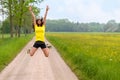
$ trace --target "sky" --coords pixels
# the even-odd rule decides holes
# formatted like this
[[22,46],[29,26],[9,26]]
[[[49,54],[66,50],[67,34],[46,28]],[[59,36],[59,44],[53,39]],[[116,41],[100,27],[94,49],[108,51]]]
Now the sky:
[[113,19],[117,21],[115,22],[120,22],[120,0],[43,0],[45,1],[41,3],[40,6],[42,9],[40,15],[41,16],[45,15],[44,14],[46,5],[49,5],[50,8],[47,19],[61,19],[66,18],[70,20],[71,21],[78,22],[82,22],[80,23],[85,22],[83,23],[94,22],[105,23],[109,21],[109,20],[113,20]]
[[[110,20],[116,20],[116,22],[120,22],[120,0],[45,0],[40,4],[37,5],[41,8],[42,8],[40,15],[41,16],[43,16],[45,12],[45,9],[46,5],[49,5],[50,8],[47,19],[62,19],[66,18],[70,20],[70,21],[77,22],[85,23],[92,22],[106,23]],[[0,18],[1,19],[2,19],[1,15]]]

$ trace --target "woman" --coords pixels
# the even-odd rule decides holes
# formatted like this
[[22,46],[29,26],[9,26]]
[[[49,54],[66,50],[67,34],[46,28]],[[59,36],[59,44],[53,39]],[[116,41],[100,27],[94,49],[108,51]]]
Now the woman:
[[45,18],[38,19],[36,20],[35,16],[32,10],[32,5],[31,7],[30,5],[29,10],[33,18],[34,27],[35,31],[35,34],[36,40],[31,50],[28,50],[28,54],[29,52],[30,56],[33,56],[37,49],[40,47],[44,53],[44,54],[47,58],[49,55],[49,49],[46,47],[45,42],[45,36],[44,38],[45,32],[46,23],[46,19],[48,12],[49,8],[47,5],[46,10],[44,17]]

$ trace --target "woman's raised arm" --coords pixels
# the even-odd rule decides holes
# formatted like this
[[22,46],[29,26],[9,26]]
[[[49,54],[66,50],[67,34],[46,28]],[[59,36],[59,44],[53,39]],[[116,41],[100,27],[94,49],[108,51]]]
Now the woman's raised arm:
[[46,25],[46,19],[48,12],[49,8],[48,4],[46,7],[46,11],[44,17],[44,23],[42,24]]
[[36,19],[34,14],[32,10],[32,6],[29,6],[29,10],[32,16],[34,25],[36,25]]

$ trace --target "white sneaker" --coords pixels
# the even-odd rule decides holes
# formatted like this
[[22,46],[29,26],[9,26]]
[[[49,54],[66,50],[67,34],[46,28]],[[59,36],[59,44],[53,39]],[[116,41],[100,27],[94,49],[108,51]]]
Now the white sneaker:
[[52,46],[48,44],[46,44],[47,48],[52,48]]

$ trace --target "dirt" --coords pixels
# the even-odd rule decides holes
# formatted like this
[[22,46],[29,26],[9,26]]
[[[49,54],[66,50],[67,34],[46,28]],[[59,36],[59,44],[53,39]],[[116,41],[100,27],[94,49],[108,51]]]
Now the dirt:
[[[34,37],[22,50],[11,63],[7,66],[6,67],[0,74],[0,80],[78,80],[78,79],[68,66],[66,64],[63,59],[62,59],[57,51],[54,47],[53,45],[51,49],[50,50],[50,54],[48,58],[44,56],[44,55],[41,49],[39,48],[36,52],[34,56],[32,57],[27,54],[27,50],[32,47],[32,46],[34,43]],[[46,41],[46,43],[50,44],[51,45],[50,43]]]

